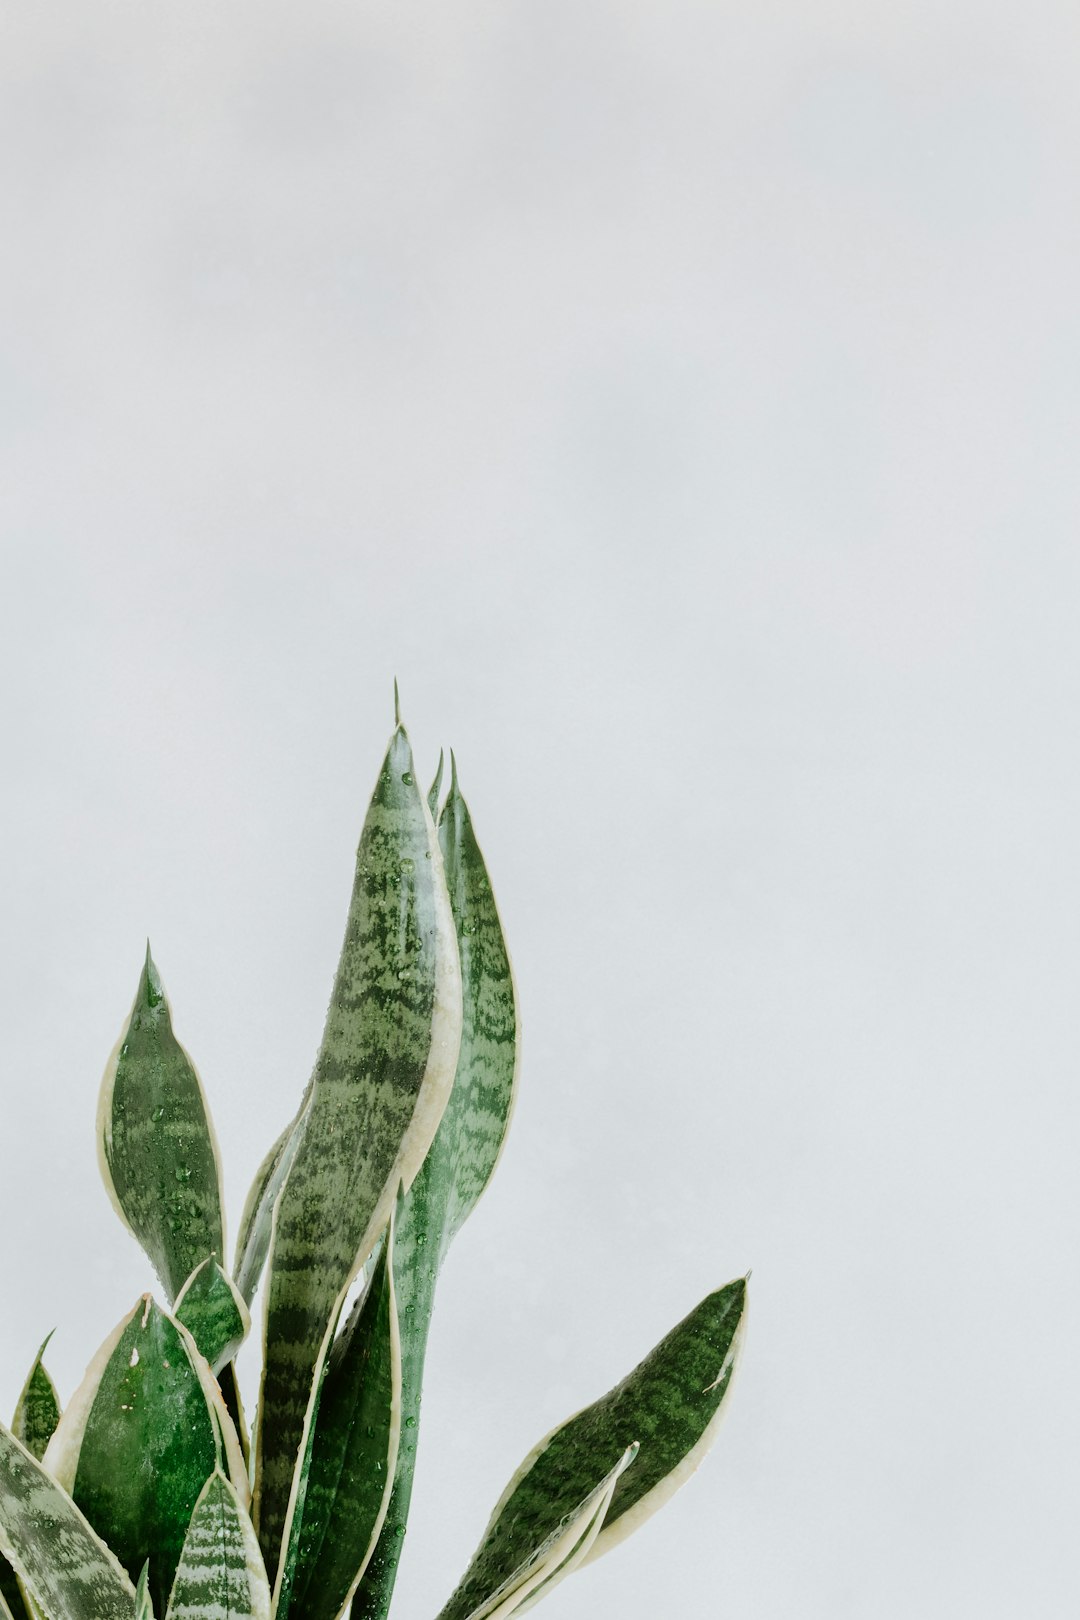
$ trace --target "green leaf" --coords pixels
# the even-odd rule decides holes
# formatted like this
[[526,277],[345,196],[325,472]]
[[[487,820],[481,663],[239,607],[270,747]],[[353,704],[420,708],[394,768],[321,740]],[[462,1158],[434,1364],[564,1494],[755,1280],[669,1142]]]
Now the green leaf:
[[32,1599],[51,1620],[131,1620],[136,1591],[112,1552],[103,1543],[70,1498],[25,1447],[0,1424],[0,1549],[23,1581]]
[[458,781],[456,762],[452,756],[452,785],[439,822],[439,837],[460,950],[463,999],[462,1040],[453,1088],[432,1147],[406,1198],[397,1229],[393,1260],[401,1329],[403,1429],[393,1493],[383,1531],[353,1602],[352,1620],[385,1620],[404,1543],[398,1530],[407,1520],[411,1500],[426,1346],[438,1271],[450,1242],[474,1207],[494,1172],[511,1119],[519,1064],[520,1030],[511,965],[488,874]]
[[274,1574],[299,1485],[297,1459],[303,1454],[317,1393],[312,1381],[348,1289],[369,1258],[388,1220],[399,1182],[411,1182],[427,1152],[443,1112],[456,1065],[461,1023],[460,968],[439,848],[425,801],[415,783],[412,751],[400,726],[391,740],[360,840],[346,934],[306,1110],[300,1122],[295,1157],[275,1205],[264,1327],[264,1372],[256,1441],[256,1521],[268,1571]]
[[150,1563],[149,1584],[155,1611],[163,1613],[191,1513],[206,1480],[224,1460],[241,1490],[246,1491],[242,1457],[219,1392],[208,1367],[185,1328],[164,1313],[149,1296],[144,1296],[103,1345],[63,1416],[46,1454],[45,1464],[135,1579],[147,1557]]
[[269,1620],[271,1609],[269,1586],[253,1527],[232,1483],[218,1470],[207,1480],[191,1517],[171,1593],[166,1620]]
[[400,1349],[391,1260],[395,1224],[393,1218],[366,1288],[331,1351],[316,1417],[302,1513],[296,1516],[275,1599],[275,1615],[282,1620],[291,1610],[309,1620],[333,1620],[347,1606],[365,1567],[386,1516],[400,1435]]
[[237,1242],[234,1275],[238,1289],[250,1308],[269,1249],[273,1213],[280,1190],[291,1164],[299,1138],[298,1126],[310,1094],[309,1090],[297,1115],[283,1130],[258,1168],[242,1212]]
[[154,1620],[153,1607],[149,1591],[149,1560],[144,1561],[136,1586],[135,1620]]
[[186,1327],[214,1373],[218,1374],[237,1352],[250,1330],[250,1316],[247,1305],[217,1261],[210,1257],[195,1269],[177,1296],[174,1312],[176,1319]]
[[441,749],[436,773],[427,796],[427,802],[432,818],[437,821],[438,815],[438,803],[444,771],[444,753]]
[[27,1448],[36,1459],[40,1460],[57,1425],[60,1415],[60,1404],[56,1389],[43,1364],[43,1355],[51,1337],[51,1332],[42,1344],[18,1399],[12,1425],[12,1432]]
[[525,1459],[496,1506],[482,1542],[462,1582],[438,1620],[466,1620],[477,1610],[476,1593],[509,1580],[524,1554],[545,1540],[553,1525],[573,1513],[600,1473],[613,1467],[635,1441],[641,1448],[634,1467],[617,1477],[602,1524],[585,1560],[589,1561],[625,1537],[662,1505],[697,1467],[715,1435],[741,1343],[746,1301],[746,1281],[740,1278],[705,1298],[614,1390],[552,1431]]
[[222,1189],[216,1141],[200,1080],[190,1057],[173,1034],[170,1006],[148,948],[132,1010],[106,1067],[99,1100],[98,1139],[102,1177],[118,1214],[144,1247],[171,1301],[196,1266],[209,1255],[223,1259]]
[[[637,1456],[638,1446],[631,1443],[609,1471],[593,1485],[583,1499],[545,1530],[543,1521],[535,1521],[523,1531],[516,1524],[501,1526],[494,1537],[482,1544],[450,1603],[438,1620],[452,1612],[463,1620],[505,1620],[529,1607],[587,1558],[608,1512],[617,1485]],[[507,1543],[499,1543],[497,1537],[507,1531]]]

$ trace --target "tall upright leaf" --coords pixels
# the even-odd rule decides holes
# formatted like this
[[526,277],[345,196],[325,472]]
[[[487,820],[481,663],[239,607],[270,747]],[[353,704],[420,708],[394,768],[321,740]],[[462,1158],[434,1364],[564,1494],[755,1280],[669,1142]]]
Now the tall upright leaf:
[[0,1549],[23,1581],[34,1603],[52,1620],[131,1620],[135,1601],[135,1589],[113,1553],[105,1545],[70,1498],[26,1448],[0,1424]]
[[231,1481],[218,1470],[207,1481],[191,1515],[170,1596],[165,1620],[269,1620],[271,1609],[269,1586],[253,1527]]
[[317,1393],[312,1380],[343,1299],[387,1223],[399,1182],[411,1183],[437,1130],[455,1071],[461,1028],[460,967],[439,848],[427,806],[415,782],[412,750],[400,725],[392,737],[361,834],[346,934],[306,1110],[301,1119],[293,1162],[275,1205],[264,1321],[264,1366],[256,1445],[255,1517],[268,1572],[275,1576],[280,1547],[295,1505],[299,1470]]
[[45,1456],[45,1464],[135,1579],[146,1559],[150,1559],[149,1586],[156,1613],[163,1614],[191,1512],[207,1478],[224,1462],[240,1489],[246,1492],[243,1461],[217,1386],[188,1332],[145,1296],[107,1339],[62,1418]]
[[278,1137],[257,1170],[241,1216],[233,1274],[239,1291],[250,1308],[269,1249],[274,1208],[301,1137],[298,1128],[308,1096],[306,1092],[304,1104]]
[[348,1604],[370,1556],[386,1514],[393,1479],[401,1427],[400,1345],[392,1266],[395,1225],[393,1217],[366,1289],[331,1351],[316,1418],[302,1509],[294,1520],[288,1551],[283,1559],[274,1603],[277,1620],[292,1612],[308,1620],[334,1620]]
[[41,1345],[19,1397],[12,1422],[12,1432],[27,1448],[36,1459],[40,1460],[58,1423],[60,1415],[60,1404],[56,1389],[43,1363],[44,1352],[52,1335],[50,1333]]
[[522,1551],[538,1546],[568,1514],[572,1514],[601,1474],[614,1467],[632,1444],[641,1446],[634,1467],[617,1477],[598,1535],[583,1561],[587,1562],[618,1542],[658,1509],[697,1467],[715,1435],[741,1343],[745,1315],[746,1283],[740,1278],[705,1298],[614,1390],[558,1427],[536,1446],[515,1473],[494,1510],[483,1539],[463,1579],[438,1620],[471,1620],[477,1610],[477,1594],[514,1576]]
[[209,1255],[223,1260],[222,1188],[217,1146],[202,1085],[191,1058],[174,1035],[169,1003],[148,947],[132,1009],[106,1067],[100,1094],[97,1131],[100,1163],[105,1186],[120,1217],[142,1244],[172,1302],[192,1270]]
[[[388,1610],[403,1545],[403,1533],[411,1501],[426,1345],[438,1271],[450,1243],[489,1182],[502,1149],[511,1116],[519,1064],[520,1028],[510,961],[488,874],[459,783],[453,754],[451,788],[439,822],[439,837],[460,951],[463,1004],[462,1040],[453,1088],[432,1147],[405,1200],[395,1238],[394,1273],[401,1325],[403,1427],[393,1492],[382,1534],[353,1601],[353,1620],[382,1620]],[[438,776],[431,795],[437,798]]]
[[211,1257],[198,1266],[183,1286],[176,1300],[175,1317],[191,1334],[198,1348],[216,1375],[235,1355],[250,1330],[250,1316],[246,1303],[219,1264]]

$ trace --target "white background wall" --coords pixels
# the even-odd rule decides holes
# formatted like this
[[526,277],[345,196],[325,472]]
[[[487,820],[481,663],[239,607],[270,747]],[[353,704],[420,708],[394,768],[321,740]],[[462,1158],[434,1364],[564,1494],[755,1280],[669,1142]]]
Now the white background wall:
[[551,1596],[550,1620],[1070,1618],[1080,1597],[1077,1379],[1078,579],[1080,21],[1073,3],[644,0],[32,2],[0,19],[0,725],[0,1017],[2,1021],[0,1406],[6,1414],[43,1332],[63,1394],[149,1276],[98,1185],[92,1126],[100,1070],[129,1004],[149,931],[185,1039],[202,1067],[225,1149],[233,1227],[250,1174],[307,1079],[337,958],[356,835],[390,725],[393,674],[422,760],[454,744],[513,943],[527,1029],[521,1106],[499,1179],[448,1262],[432,1346],[418,1495],[398,1613],[430,1620],[467,1558],[505,1478],[541,1432],[615,1381],[706,1290],[754,1266],[746,1368],[716,1453],[682,1496],[626,1545]]

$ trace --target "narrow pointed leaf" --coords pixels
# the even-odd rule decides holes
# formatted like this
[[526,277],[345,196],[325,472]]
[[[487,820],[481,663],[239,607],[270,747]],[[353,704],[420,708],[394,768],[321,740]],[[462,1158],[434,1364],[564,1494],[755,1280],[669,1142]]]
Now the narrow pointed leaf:
[[249,1468],[250,1456],[250,1438],[234,1362],[230,1362],[218,1373],[218,1384],[224,1404],[238,1441],[245,1471]]
[[439,796],[444,772],[444,753],[441,749],[436,773],[427,796],[428,807],[433,819],[437,820]]
[[219,1470],[207,1480],[191,1517],[170,1597],[166,1620],[269,1620],[271,1609],[269,1586],[254,1530],[232,1484]]
[[149,1560],[144,1562],[136,1587],[135,1612],[135,1620],[154,1620],[154,1613],[148,1585],[149,1569]]
[[60,1402],[54,1385],[43,1364],[43,1356],[51,1335],[42,1343],[20,1395],[13,1418],[12,1431],[16,1438],[22,1442],[36,1459],[40,1460],[57,1425],[60,1415]]
[[618,1477],[602,1525],[585,1562],[616,1544],[660,1507],[697,1466],[714,1437],[737,1358],[745,1316],[746,1284],[742,1278],[706,1297],[614,1390],[555,1429],[524,1459],[497,1505],[469,1572],[438,1620],[465,1620],[473,1614],[476,1569],[510,1578],[519,1547],[539,1544],[556,1524],[572,1512],[600,1473],[615,1466],[627,1448],[638,1441],[641,1449],[633,1468]]
[[403,1428],[394,1488],[383,1532],[353,1602],[353,1620],[385,1620],[404,1543],[397,1530],[406,1523],[411,1499],[426,1345],[438,1271],[449,1245],[492,1177],[510,1124],[519,1064],[520,1030],[511,965],[488,873],[459,784],[454,760],[451,788],[439,822],[439,838],[460,951],[463,1005],[462,1040],[453,1088],[432,1147],[406,1198],[396,1230],[394,1272],[401,1326]]
[[0,1549],[23,1581],[34,1603],[52,1620],[131,1620],[136,1591],[113,1553],[105,1545],[70,1498],[26,1448],[0,1424]]
[[197,1264],[210,1255],[223,1259],[222,1191],[217,1147],[202,1086],[191,1058],[173,1034],[170,1006],[148,948],[134,1003],[103,1076],[98,1115],[99,1156],[105,1186],[122,1220],[140,1241],[172,1301]]
[[264,1329],[264,1369],[256,1445],[256,1517],[267,1569],[276,1575],[279,1552],[295,1503],[298,1458],[302,1456],[317,1393],[312,1378],[349,1286],[366,1263],[389,1217],[399,1184],[412,1182],[436,1131],[454,1075],[461,1030],[461,993],[458,954],[439,849],[425,801],[415,783],[411,748],[401,727],[392,738],[361,835],[346,934],[310,1095],[291,1167],[277,1200],[273,1222]]
[[400,1356],[392,1264],[393,1220],[366,1290],[331,1351],[317,1415],[302,1514],[296,1519],[274,1609],[279,1620],[291,1611],[307,1620],[333,1620],[347,1605],[367,1563],[385,1517],[393,1479],[400,1432]]
[[237,1352],[250,1330],[250,1314],[245,1302],[217,1261],[210,1258],[197,1267],[184,1285],[176,1300],[175,1316],[188,1330],[214,1373],[218,1374]]
[[593,1483],[582,1499],[560,1515],[499,1523],[494,1521],[452,1598],[438,1620],[506,1620],[528,1606],[584,1560],[600,1529],[618,1483],[634,1461],[639,1448],[631,1443],[620,1456],[613,1467]]
[[246,1489],[242,1459],[216,1384],[188,1332],[145,1296],[106,1342],[62,1418],[44,1461],[134,1579],[149,1558],[149,1588],[156,1612],[163,1614],[190,1516],[205,1482],[224,1459],[241,1489]]
[[241,1216],[234,1267],[234,1276],[238,1290],[250,1308],[269,1249],[274,1208],[283,1183],[288,1173],[299,1138],[298,1126],[304,1107],[284,1129],[257,1170]]

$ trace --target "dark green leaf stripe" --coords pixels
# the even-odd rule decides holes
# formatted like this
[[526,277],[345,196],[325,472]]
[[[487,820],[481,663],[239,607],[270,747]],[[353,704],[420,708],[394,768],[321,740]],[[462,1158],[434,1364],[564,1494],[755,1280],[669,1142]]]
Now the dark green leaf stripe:
[[313,1374],[341,1302],[386,1225],[398,1184],[411,1182],[435,1134],[454,1075],[460,1038],[461,996],[458,954],[437,841],[423,797],[415,783],[412,751],[400,726],[390,744],[361,836],[346,934],[313,1081],[293,1161],[274,1211],[264,1327],[264,1367],[256,1446],[256,1518],[267,1569],[276,1575],[279,1550],[293,1509],[296,1469],[311,1414]]
[[230,1469],[242,1488],[246,1488],[239,1451],[217,1389],[189,1334],[145,1295],[103,1347],[61,1420],[44,1461],[135,1579],[146,1558],[150,1562],[149,1585],[156,1613],[163,1613],[191,1513],[206,1480],[220,1463],[224,1446]]
[[304,1111],[302,1107],[298,1114],[284,1129],[257,1170],[242,1213],[237,1242],[234,1275],[238,1290],[250,1308],[269,1249],[273,1213],[278,1194],[291,1166],[292,1158],[299,1141],[298,1125]]
[[23,1445],[0,1424],[0,1550],[11,1563],[35,1601],[51,1620],[131,1620],[136,1591],[112,1552],[102,1542],[70,1498]]
[[269,1620],[271,1609],[269,1586],[254,1530],[232,1484],[220,1471],[208,1478],[191,1517],[169,1602],[166,1620]]
[[246,1304],[216,1260],[209,1258],[194,1271],[182,1288],[175,1305],[175,1316],[190,1332],[200,1352],[216,1375],[237,1352],[250,1330],[250,1316]]
[[194,1268],[210,1254],[223,1259],[222,1195],[217,1147],[200,1079],[190,1058],[173,1033],[170,1007],[148,946],[136,996],[128,1019],[106,1067],[99,1101],[98,1138],[103,1179],[118,1213],[143,1246],[172,1301]]
[[307,1620],[333,1620],[346,1607],[365,1567],[385,1517],[393,1479],[401,1425],[400,1393],[401,1382],[398,1322],[390,1259],[394,1238],[393,1220],[366,1288],[331,1351],[317,1415],[300,1531],[291,1537],[290,1552],[296,1552],[291,1600],[283,1587],[277,1593],[275,1611],[280,1620],[290,1611]]
[[54,1385],[43,1364],[44,1353],[51,1337],[51,1332],[41,1345],[19,1397],[13,1419],[12,1430],[16,1438],[22,1442],[36,1459],[41,1459],[60,1418],[60,1402]]
[[508,1579],[521,1548],[540,1544],[553,1522],[572,1512],[600,1473],[613,1467],[629,1445],[641,1443],[636,1465],[618,1478],[600,1533],[587,1557],[591,1558],[615,1544],[665,1502],[697,1466],[713,1438],[737,1358],[745,1315],[746,1283],[741,1278],[705,1298],[614,1390],[558,1427],[535,1448],[514,1475],[494,1511],[469,1573],[440,1616],[440,1620],[465,1620],[474,1608],[470,1584],[478,1567],[489,1582],[493,1571]]
[[577,1504],[560,1516],[550,1515],[546,1523],[534,1521],[525,1529],[512,1521],[502,1526],[499,1534],[506,1539],[490,1538],[477,1551],[463,1580],[439,1620],[451,1612],[465,1620],[505,1620],[520,1612],[561,1580],[587,1556],[608,1511],[616,1485],[636,1458],[638,1447],[632,1443]]
[[460,950],[463,1004],[462,1040],[453,1089],[431,1149],[406,1198],[398,1225],[394,1254],[394,1273],[401,1320],[403,1429],[393,1493],[383,1531],[353,1603],[352,1620],[383,1620],[389,1609],[411,1499],[426,1345],[438,1268],[454,1235],[468,1216],[493,1174],[510,1123],[519,1065],[520,1030],[511,965],[488,875],[452,757],[452,782],[439,824],[439,837]]

